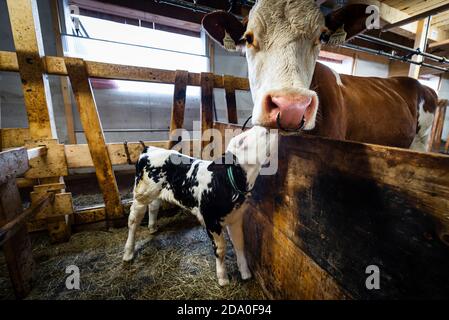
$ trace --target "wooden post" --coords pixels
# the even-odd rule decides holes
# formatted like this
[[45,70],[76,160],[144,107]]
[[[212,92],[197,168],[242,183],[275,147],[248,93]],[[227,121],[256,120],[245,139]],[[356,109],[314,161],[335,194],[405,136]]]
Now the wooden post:
[[[70,85],[68,79],[65,77],[59,77],[60,80],[61,90],[64,105],[66,124],[67,130],[68,140],[70,144],[76,144],[76,136],[74,126],[74,120],[72,108],[72,103],[70,93]],[[61,34],[61,25],[59,15],[58,0],[52,0],[50,3],[52,16],[53,28],[55,36],[56,46],[56,50],[57,56],[63,57],[64,53]]]
[[[28,168],[28,160],[26,148],[21,148],[10,151],[0,152],[0,228],[21,214],[23,210],[20,195],[15,180],[17,175],[23,174]],[[3,245],[3,249],[10,276],[15,293],[18,298],[24,298],[30,291],[35,266],[33,261],[31,243],[24,223]]]
[[214,75],[211,73],[201,73],[200,76],[201,98],[201,151],[203,151],[206,146],[211,143],[211,139],[203,140],[203,136],[206,131],[213,128],[213,97],[214,79]]
[[183,128],[185,111],[185,106],[186,94],[188,79],[188,71],[177,70],[175,77],[174,92],[172,108],[171,112],[171,116],[169,144],[170,150],[177,142],[177,138],[175,134],[177,129]]
[[235,89],[233,83],[234,85],[234,77],[226,75],[225,74],[224,79],[225,95],[227,107],[228,118],[228,122],[231,123],[236,124],[238,123],[238,119],[236,102]]
[[435,120],[434,118],[431,134],[429,138],[428,152],[440,152],[441,145],[441,141],[443,130],[446,113],[446,111],[448,100],[439,100],[438,106],[435,112]]
[[[7,2],[16,53],[21,80],[28,120],[30,140],[47,139],[57,139],[57,136],[52,103],[47,76],[44,75],[45,70],[42,58],[44,55],[44,51],[36,0],[8,0]],[[51,221],[47,220],[47,225],[50,235],[57,235],[57,239],[68,239],[67,235],[70,235],[70,228],[66,223],[64,217],[59,217]],[[63,179],[60,177],[45,177],[40,183],[60,182]]]
[[25,105],[27,110],[28,122],[30,130],[30,134],[32,138],[55,138],[57,137],[53,114],[53,110],[49,87],[48,80],[44,74],[44,69],[41,57],[44,56],[43,45],[37,8],[37,4],[35,0],[7,0],[8,9],[17,57],[22,84]]
[[121,204],[120,196],[110,158],[106,144],[100,120],[84,61],[78,58],[69,58],[65,57],[65,63],[71,84],[77,103],[80,118],[95,168],[98,181],[101,190],[103,194],[108,221],[112,222],[113,226],[119,226],[123,224],[123,208]]
[[[428,35],[428,30],[430,26],[431,21],[431,17],[418,21],[415,41],[414,48],[419,49],[424,52],[426,50]],[[418,80],[419,76],[421,67],[420,65],[410,64],[409,76]],[[424,61],[423,56],[419,56],[415,55],[411,60],[418,62]]]

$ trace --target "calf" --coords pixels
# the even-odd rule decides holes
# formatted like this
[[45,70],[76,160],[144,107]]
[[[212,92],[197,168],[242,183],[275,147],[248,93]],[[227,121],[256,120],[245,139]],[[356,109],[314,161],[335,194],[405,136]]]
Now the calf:
[[175,151],[151,147],[145,149],[137,162],[133,201],[130,212],[128,224],[129,232],[124,252],[123,261],[129,261],[133,258],[135,243],[135,234],[148,206],[149,210],[149,230],[155,233],[158,209],[161,200],[175,204],[193,213],[206,229],[208,235],[211,240],[216,258],[216,268],[219,285],[225,285],[229,283],[224,261],[226,244],[222,229],[226,226],[234,248],[241,277],[245,280],[251,277],[244,253],[244,243],[242,225],[243,211],[238,209],[245,200],[245,195],[251,190],[262,167],[269,159],[268,155],[273,155],[276,135],[271,135],[264,127],[255,127],[231,139],[225,154],[220,158],[213,161],[205,161],[185,156]]

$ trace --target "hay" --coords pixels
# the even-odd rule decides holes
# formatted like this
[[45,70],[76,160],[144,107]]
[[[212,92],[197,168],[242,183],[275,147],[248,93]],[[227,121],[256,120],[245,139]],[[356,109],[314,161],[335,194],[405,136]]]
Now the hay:
[[[229,240],[226,261],[231,281],[230,285],[223,288],[218,285],[215,272],[215,261],[209,239],[203,229],[191,215],[180,212],[171,217],[164,217],[159,221],[160,229],[156,235],[150,235],[147,229],[143,226],[138,229],[135,260],[130,263],[122,262],[123,247],[127,236],[127,228],[105,231],[82,232],[73,235],[68,243],[57,245],[50,245],[45,234],[33,238],[33,252],[37,265],[37,272],[34,287],[27,299],[264,299],[262,291],[255,280],[242,281],[238,272],[232,247]],[[80,268],[81,290],[67,290],[65,286],[66,273],[64,268],[73,264]],[[0,299],[14,299],[2,255],[0,261]]]

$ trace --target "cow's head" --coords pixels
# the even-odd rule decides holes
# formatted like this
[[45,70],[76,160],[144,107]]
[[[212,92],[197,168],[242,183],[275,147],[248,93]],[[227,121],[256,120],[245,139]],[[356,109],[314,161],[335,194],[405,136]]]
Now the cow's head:
[[230,13],[220,11],[207,14],[203,20],[203,26],[209,35],[222,46],[229,50],[241,50],[246,52],[250,85],[254,104],[252,124],[273,128],[278,127],[289,130],[312,130],[315,126],[315,121],[318,108],[318,98],[316,92],[310,86],[321,44],[330,41],[334,43],[342,42],[365,30],[367,14],[365,5],[348,5],[324,17],[314,0],[259,0],[252,9],[246,21],[241,22]]

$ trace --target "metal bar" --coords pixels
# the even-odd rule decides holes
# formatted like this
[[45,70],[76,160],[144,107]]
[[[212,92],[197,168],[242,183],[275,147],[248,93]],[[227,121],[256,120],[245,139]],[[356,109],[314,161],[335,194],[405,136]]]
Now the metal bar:
[[371,49],[351,44],[344,44],[346,45],[342,45],[342,47],[358,51],[386,57],[391,59],[409,63],[414,64],[421,65],[421,66],[437,70],[444,72],[449,72],[449,68],[446,68],[433,65],[421,62],[416,62],[408,58],[402,57],[385,52],[381,50],[379,50]]
[[427,58],[436,62],[449,64],[449,60],[445,57],[442,57],[427,53],[422,51],[418,49],[414,49],[403,45],[394,43],[389,41],[377,38],[372,36],[362,34],[357,36],[356,37],[356,38],[373,43],[384,45],[392,48],[401,50],[409,52],[417,55],[421,55]]
[[390,30],[394,28],[400,27],[422,19],[431,16],[438,14],[445,11],[449,10],[449,3],[444,4],[438,7],[421,13],[405,19],[397,22],[385,25],[382,29],[382,33]]
[[114,44],[118,44],[127,46],[131,46],[141,48],[149,49],[167,52],[182,54],[193,56],[201,57],[206,58],[210,58],[206,55],[197,54],[185,52],[175,50],[159,48],[141,45],[135,44],[125,43],[117,41],[103,39],[87,37],[78,36],[64,33],[63,32],[62,36],[68,37],[77,38],[85,40],[91,40],[109,43]]

